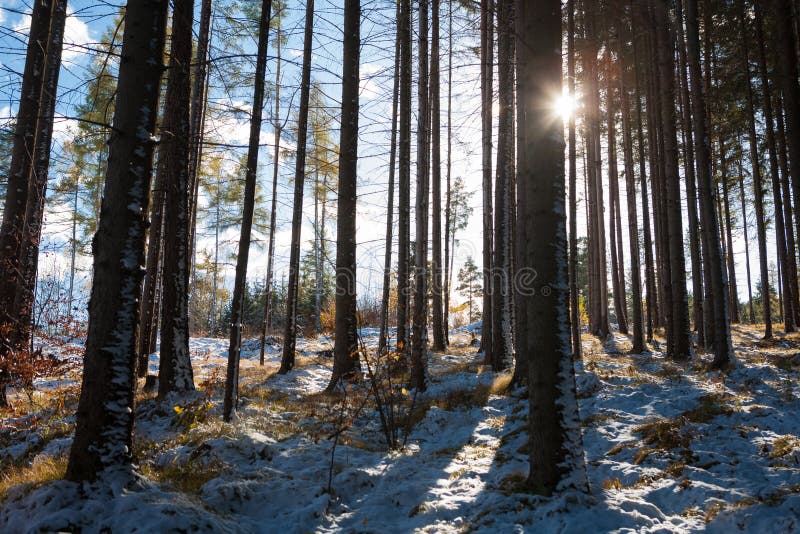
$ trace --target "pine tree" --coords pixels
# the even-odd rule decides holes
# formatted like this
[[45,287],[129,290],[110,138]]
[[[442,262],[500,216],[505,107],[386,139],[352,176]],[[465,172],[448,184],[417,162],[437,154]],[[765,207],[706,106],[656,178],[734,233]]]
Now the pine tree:
[[98,231],[94,243],[94,272],[81,392],[76,419],[76,429],[65,478],[75,481],[94,480],[103,473],[118,469],[127,473],[131,468],[133,418],[139,306],[144,255],[146,223],[161,75],[164,69],[162,62],[168,14],[168,2],[164,0],[130,2],[126,10],[126,30],[123,41],[118,83],[118,105],[114,114],[114,134],[109,143],[109,160]]

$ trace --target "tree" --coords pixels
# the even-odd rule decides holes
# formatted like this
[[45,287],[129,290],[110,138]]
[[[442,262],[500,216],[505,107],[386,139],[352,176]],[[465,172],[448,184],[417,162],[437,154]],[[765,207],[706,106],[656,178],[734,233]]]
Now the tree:
[[464,265],[459,269],[458,276],[459,285],[455,289],[468,300],[468,322],[473,323],[480,315],[474,308],[473,303],[481,294],[483,290],[482,283],[482,275],[471,256],[465,260]]
[[42,0],[34,3],[22,82],[20,102],[16,118],[14,140],[8,174],[2,225],[0,229],[0,264],[5,274],[0,279],[0,357],[0,406],[7,405],[5,389],[10,376],[10,359],[20,348],[20,341],[17,335],[20,329],[18,311],[14,305],[18,289],[22,284],[20,264],[24,226],[37,134],[37,128],[41,105],[43,81],[54,1]]
[[356,218],[359,98],[360,19],[361,15],[360,0],[345,0],[344,17],[342,96],[342,120],[340,132],[339,183],[339,193],[337,209],[336,295],[334,362],[333,370],[328,390],[332,390],[341,379],[357,371],[359,366],[359,351],[357,343],[356,306]]
[[728,318],[727,287],[727,279],[722,261],[721,243],[718,223],[715,215],[716,189],[713,185],[712,180],[705,95],[705,91],[700,66],[699,37],[697,17],[697,0],[686,0],[686,23],[687,55],[692,93],[692,116],[695,129],[695,147],[700,208],[700,217],[706,272],[711,285],[705,289],[712,298],[706,303],[712,308],[705,311],[713,318],[712,343],[715,355],[713,365],[720,367],[726,364],[730,359],[732,351]]
[[118,105],[114,114],[114,133],[109,144],[109,160],[98,231],[94,243],[94,272],[81,392],[76,418],[75,436],[69,455],[66,478],[74,481],[95,480],[101,473],[116,470],[128,472],[131,468],[133,416],[139,307],[154,141],[168,10],[167,0],[149,0],[129,3],[126,12],[126,30],[123,41],[118,84]]
[[432,226],[431,237],[432,242],[431,289],[432,296],[431,325],[433,334],[432,349],[436,351],[444,351],[446,338],[446,325],[444,321],[444,307],[442,272],[443,268],[442,247],[441,148],[440,61],[440,0],[432,0],[431,9],[431,59],[430,66],[431,160],[431,200],[432,204],[431,219]]
[[164,170],[166,177],[166,186],[164,218],[164,254],[162,266],[162,299],[161,334],[158,394],[161,399],[172,392],[181,393],[195,389],[189,349],[189,331],[188,308],[190,267],[192,250],[190,225],[191,209],[190,191],[193,186],[189,171],[191,138],[190,119],[190,69],[192,46],[193,0],[173,0],[173,9],[169,71],[166,88],[164,122],[162,130],[166,137],[160,149],[160,158],[164,159]]
[[295,351],[297,332],[297,304],[302,216],[303,193],[305,174],[308,115],[309,109],[311,59],[314,17],[314,0],[307,0],[306,9],[300,104],[299,105],[297,133],[297,146],[295,167],[292,223],[286,320],[284,331],[284,341],[281,365],[279,373],[284,375],[293,369],[295,361]]
[[263,0],[261,8],[254,89],[247,158],[247,169],[241,231],[239,241],[235,280],[231,306],[230,334],[223,413],[224,421],[230,421],[238,401],[239,362],[241,349],[242,320],[251,234],[254,216],[256,189],[256,178],[263,105],[270,16],[271,8],[271,0]]
[[516,288],[520,323],[528,326],[517,334],[518,352],[529,357],[530,435],[530,473],[528,481],[535,492],[548,495],[559,489],[570,487],[585,490],[587,486],[575,389],[568,319],[568,278],[566,256],[566,225],[563,124],[553,116],[551,98],[561,93],[562,58],[561,10],[559,1],[533,2],[519,0],[516,4],[516,48],[518,56],[518,100],[520,123],[518,163],[517,264],[519,270],[535,268],[537,273],[530,287]]
[[427,387],[427,324],[428,264],[427,259],[430,162],[430,113],[428,40],[429,6],[427,0],[419,0],[418,59],[418,97],[417,138],[416,199],[415,203],[416,225],[414,284],[415,290],[412,339],[411,364],[411,386],[420,391],[425,391]]
[[397,350],[405,352],[409,345],[409,332],[408,334],[410,292],[409,277],[410,264],[409,260],[410,250],[410,186],[411,118],[412,50],[411,5],[410,0],[401,0],[399,21],[400,47],[399,119],[398,170],[398,230],[397,307]]
[[[482,153],[483,233],[483,256],[484,288],[488,290],[491,286],[493,238],[492,192],[492,114],[494,50],[494,0],[481,0],[480,6],[481,10],[481,109]],[[492,305],[490,292],[485,291],[483,303],[481,344],[479,350],[484,353],[484,363],[490,364],[492,360]]]

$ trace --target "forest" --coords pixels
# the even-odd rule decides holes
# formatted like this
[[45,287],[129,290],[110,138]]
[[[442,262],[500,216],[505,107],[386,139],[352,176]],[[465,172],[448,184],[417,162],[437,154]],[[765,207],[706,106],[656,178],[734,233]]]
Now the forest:
[[2,0],[0,15],[0,532],[800,532],[800,0]]

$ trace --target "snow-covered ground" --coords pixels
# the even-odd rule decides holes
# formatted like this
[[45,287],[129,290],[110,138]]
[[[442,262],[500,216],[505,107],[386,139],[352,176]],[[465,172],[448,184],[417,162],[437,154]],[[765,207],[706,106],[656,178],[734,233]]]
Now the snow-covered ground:
[[[359,409],[367,385],[353,384],[344,398],[322,394],[330,376],[329,339],[300,341],[298,367],[287,376],[276,375],[281,346],[268,345],[265,368],[258,365],[258,343],[248,342],[243,353],[241,405],[235,424],[222,424],[220,410],[227,340],[192,339],[196,380],[204,387],[195,397],[174,405],[144,398],[137,409],[136,452],[143,475],[134,486],[124,489],[106,484],[80,486],[64,481],[12,486],[0,499],[0,532],[99,531],[122,532],[190,531],[213,532],[504,532],[708,531],[800,532],[800,336],[769,345],[758,342],[756,330],[736,330],[737,367],[724,373],[706,371],[703,358],[684,365],[668,361],[658,352],[628,356],[628,338],[618,335],[602,344],[587,335],[577,376],[591,493],[544,498],[525,492],[527,402],[522,391],[503,392],[508,377],[486,371],[471,345],[473,328],[452,332],[450,354],[431,354],[431,388],[416,400],[412,429],[403,450],[388,452],[372,402]],[[0,430],[0,465],[9,470],[64,457],[70,444],[71,416],[51,403],[33,413],[5,415]],[[377,332],[364,331],[366,345],[374,345]],[[67,390],[76,386],[64,382],[51,387]],[[332,436],[342,429],[334,451]]]

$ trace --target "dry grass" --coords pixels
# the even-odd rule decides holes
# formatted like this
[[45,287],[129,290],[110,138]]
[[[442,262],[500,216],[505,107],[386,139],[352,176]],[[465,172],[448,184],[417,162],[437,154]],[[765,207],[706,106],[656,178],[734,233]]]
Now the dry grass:
[[64,477],[66,471],[67,459],[66,455],[56,457],[46,456],[37,457],[30,466],[6,467],[0,475],[0,502],[4,501],[7,497],[9,490],[14,487],[23,486],[29,489],[32,489],[50,481],[61,479]]

